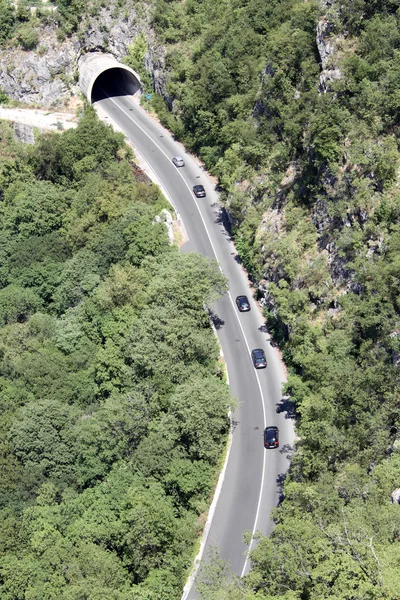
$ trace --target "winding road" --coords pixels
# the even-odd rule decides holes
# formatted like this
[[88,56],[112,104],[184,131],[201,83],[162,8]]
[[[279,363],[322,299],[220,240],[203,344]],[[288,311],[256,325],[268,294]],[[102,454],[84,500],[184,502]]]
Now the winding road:
[[[219,320],[218,335],[227,365],[230,388],[239,405],[233,416],[232,442],[221,489],[205,544],[205,559],[210,548],[216,546],[224,560],[229,561],[235,574],[243,575],[249,570],[248,547],[243,541],[244,531],[270,533],[272,526],[269,513],[277,504],[281,490],[280,481],[288,466],[294,439],[294,423],[285,410],[286,404],[281,391],[285,375],[278,353],[272,346],[260,309],[253,299],[246,274],[239,262],[236,251],[225,224],[224,214],[214,185],[202,168],[163,127],[152,118],[129,96],[105,97],[96,103],[123,131],[138,153],[151,169],[182,219],[189,239],[181,249],[185,252],[195,251],[217,260],[229,282],[230,290],[214,308]],[[265,450],[263,446],[263,429],[268,425],[277,425],[280,430],[280,450]],[[267,369],[256,371],[249,356],[252,348],[264,347],[268,362]],[[248,295],[252,310],[247,313],[238,313],[234,297],[242,294]],[[200,183],[206,188],[207,198],[194,198],[192,186]],[[177,169],[170,160],[174,155],[183,155],[186,167]],[[195,587],[188,586],[184,598],[196,598]]]

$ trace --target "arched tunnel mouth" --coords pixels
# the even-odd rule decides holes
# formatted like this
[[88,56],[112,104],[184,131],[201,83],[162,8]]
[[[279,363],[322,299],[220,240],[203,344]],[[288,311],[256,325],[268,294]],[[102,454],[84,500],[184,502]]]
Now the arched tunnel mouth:
[[90,99],[92,104],[108,97],[134,95],[140,88],[140,84],[137,78],[129,71],[119,67],[104,70],[96,79],[93,85]]

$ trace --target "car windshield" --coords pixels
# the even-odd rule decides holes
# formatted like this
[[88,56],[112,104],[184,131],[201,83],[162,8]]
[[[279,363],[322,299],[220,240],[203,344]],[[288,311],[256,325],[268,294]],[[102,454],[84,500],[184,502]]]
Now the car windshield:
[[197,191],[202,191],[204,189],[202,185],[196,185],[198,186],[194,186],[194,189]]
[[262,360],[264,359],[264,355],[263,355],[262,351],[256,351],[254,354],[257,360]]
[[178,162],[183,162],[183,158],[178,156],[179,157],[175,157],[175,160]]

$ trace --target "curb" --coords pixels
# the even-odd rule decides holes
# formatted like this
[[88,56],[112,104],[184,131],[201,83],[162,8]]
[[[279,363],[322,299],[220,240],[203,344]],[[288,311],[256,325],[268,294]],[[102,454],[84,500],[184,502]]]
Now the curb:
[[[199,551],[195,558],[188,578],[183,590],[183,594],[181,600],[187,600],[189,594],[193,586],[204,552],[206,543],[224,480],[231,449],[233,436],[232,433],[232,427],[230,427],[224,464],[218,478],[217,484],[204,528],[202,534]],[[141,155],[133,143],[127,139],[123,131],[103,109],[98,106],[94,106],[97,114],[100,120],[108,124],[115,130],[124,134],[126,143],[134,149],[136,156],[138,166],[145,172],[152,181],[158,185],[173,208],[186,241],[189,239],[182,219],[170,196],[147,161]],[[218,339],[217,331],[211,320],[211,326],[216,337],[220,348],[220,357],[224,357],[223,351]],[[227,384],[229,387],[229,376],[227,366],[226,368],[226,378]],[[228,415],[231,426],[232,424],[232,413],[230,410]]]
[[[225,461],[219,476],[217,484],[209,510],[206,523],[203,530],[200,544],[200,548],[193,562],[193,565],[183,590],[183,594],[180,600],[187,600],[189,594],[192,588],[196,578],[204,552],[208,536],[217,505],[224,480],[230,454],[233,439],[232,428],[232,413],[230,410],[228,414],[231,427],[228,438]],[[217,338],[220,348],[220,357],[224,358],[223,351],[218,339],[217,331],[212,321],[210,321],[214,334]],[[227,384],[229,387],[229,376],[227,366],[226,368],[226,376]]]
[[134,143],[128,140],[124,132],[115,122],[100,106],[94,104],[94,108],[100,120],[109,125],[116,131],[122,133],[125,137],[125,141],[135,152],[135,162],[149,178],[152,181],[159,186],[163,194],[174,210],[176,215],[176,219],[178,222],[183,235],[183,243],[189,240],[184,223],[179,212],[176,207],[170,195],[160,181],[150,165],[140,154]]

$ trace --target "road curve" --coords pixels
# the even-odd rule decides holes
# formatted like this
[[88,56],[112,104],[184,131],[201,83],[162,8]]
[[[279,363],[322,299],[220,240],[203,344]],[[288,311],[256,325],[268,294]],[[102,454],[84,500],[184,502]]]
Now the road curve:
[[[227,365],[231,392],[240,404],[233,417],[233,430],[232,443],[223,484],[206,542],[205,553],[213,546],[219,548],[221,557],[230,563],[235,574],[244,575],[249,569],[248,548],[243,541],[244,531],[269,533],[271,529],[270,511],[278,502],[280,491],[279,481],[287,469],[294,438],[293,421],[286,412],[281,390],[284,379],[284,371],[277,351],[271,346],[263,317],[251,293],[246,275],[237,258],[236,250],[224,225],[223,214],[214,185],[201,167],[166,130],[153,119],[130,96],[114,96],[96,102],[122,130],[140,155],[152,169],[184,222],[189,240],[181,249],[186,252],[193,251],[217,259],[224,274],[229,280],[230,290],[214,308],[222,324],[217,331]],[[263,428],[268,425],[277,425],[280,430],[280,449],[266,451],[263,446]],[[250,356],[250,349],[263,347],[267,356],[268,368],[260,371],[254,369]],[[234,302],[236,295],[247,294],[251,304],[251,312],[239,313]],[[202,184],[208,193],[206,198],[196,199],[191,191],[194,184]],[[183,155],[186,167],[176,169],[170,159],[175,155]],[[193,589],[187,598],[197,597]]]

